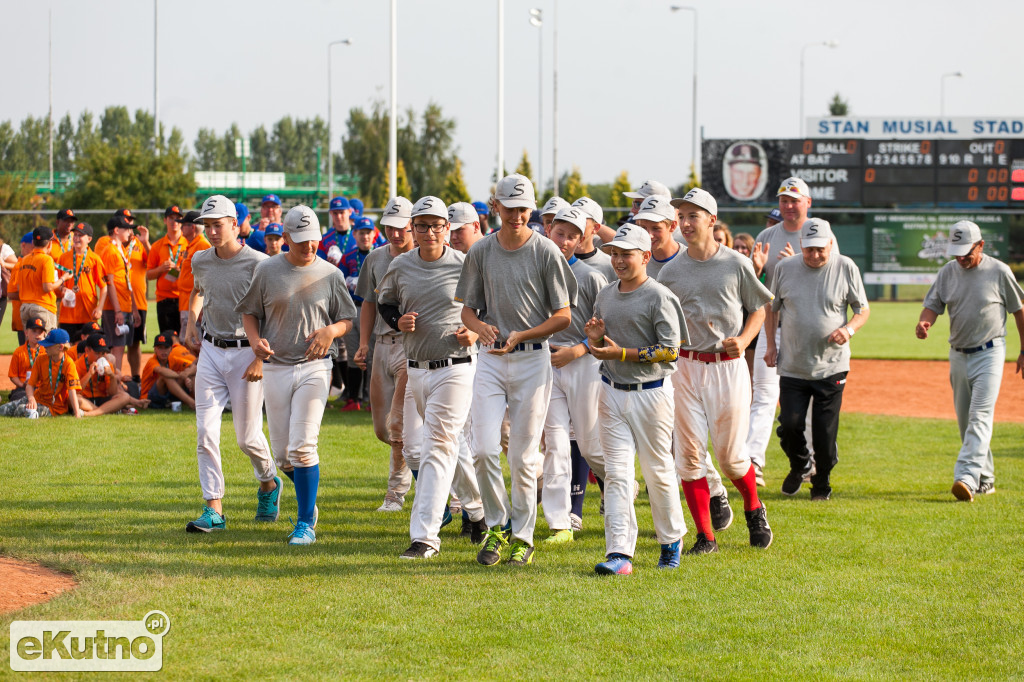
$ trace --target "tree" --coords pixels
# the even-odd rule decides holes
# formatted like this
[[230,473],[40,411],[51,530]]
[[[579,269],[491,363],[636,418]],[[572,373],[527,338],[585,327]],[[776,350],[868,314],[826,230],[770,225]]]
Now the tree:
[[[522,156],[518,166],[514,172],[528,178],[533,178],[533,171],[528,156],[527,150],[524,148]],[[534,182],[535,188],[535,194],[536,192],[536,182]]]
[[609,200],[609,205],[619,207],[631,207],[631,199],[625,196],[624,192],[632,192],[632,187],[629,180],[627,171],[623,170],[617,177],[611,188],[611,194]]
[[831,116],[841,117],[849,115],[849,105],[848,100],[843,100],[838,92],[837,92],[829,104],[829,111]]
[[[376,182],[369,194],[364,194],[364,196],[369,196],[372,201],[372,205],[376,207],[384,207],[390,199],[389,189],[390,163],[384,165],[384,173]],[[403,159],[398,160],[396,175],[396,194],[407,198],[414,197],[408,178]]]
[[691,189],[700,187],[701,185],[696,169],[695,165],[691,164],[687,180],[677,191],[678,196],[683,196]]
[[559,184],[562,189],[562,195],[567,201],[572,202],[579,198],[587,195],[587,186],[583,183],[580,171],[578,167],[574,165],[571,172],[564,173]]
[[451,172],[447,175],[444,189],[440,196],[448,205],[457,202],[471,202],[471,197],[465,184],[463,175],[461,158],[456,157],[454,167]]
[[[35,185],[23,176],[5,173],[0,175],[0,211],[31,210],[38,207],[39,199],[35,194]],[[2,215],[0,219],[0,237],[18,253],[18,244],[22,235],[35,227],[36,221],[34,216],[26,215]]]

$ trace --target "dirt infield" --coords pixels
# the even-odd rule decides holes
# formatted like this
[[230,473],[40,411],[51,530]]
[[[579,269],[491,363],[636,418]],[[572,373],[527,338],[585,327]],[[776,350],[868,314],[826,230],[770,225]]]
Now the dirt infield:
[[0,614],[10,612],[30,605],[47,601],[61,593],[77,586],[76,581],[70,576],[36,564],[3,557],[0,557]]

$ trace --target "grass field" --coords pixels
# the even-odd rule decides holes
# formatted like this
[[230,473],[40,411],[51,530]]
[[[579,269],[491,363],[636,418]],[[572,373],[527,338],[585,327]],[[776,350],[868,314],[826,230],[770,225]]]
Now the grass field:
[[[526,679],[706,678],[1007,679],[1024,676],[1024,581],[1019,514],[1024,510],[1024,426],[998,424],[995,433],[998,493],[970,504],[955,503],[948,492],[958,439],[955,422],[843,415],[833,501],[810,504],[806,487],[799,498],[784,500],[778,490],[785,464],[776,443],[768,453],[769,491],[763,494],[777,539],[766,552],[749,548],[738,495],[731,500],[740,520],[719,536],[721,554],[686,559],[677,571],[656,570],[657,549],[645,493],[637,502],[641,530],[634,576],[614,579],[593,575],[604,548],[596,489],[588,493],[584,530],[570,547],[538,550],[535,565],[524,569],[477,566],[474,548],[446,527],[441,556],[427,563],[402,563],[396,557],[408,544],[408,513],[375,514],[386,475],[386,450],[373,439],[368,416],[332,413],[325,418],[321,439],[322,467],[319,542],[308,548],[286,547],[287,516],[295,514],[294,491],[286,481],[281,522],[254,524],[255,488],[248,460],[235,449],[230,423],[225,423],[228,531],[210,536],[187,535],[183,525],[201,509],[196,475],[194,418],[186,412],[90,420],[0,420],[7,475],[0,528],[0,553],[76,572],[79,589],[16,614],[18,619],[136,619],[155,608],[171,616],[162,672],[167,678]],[[7,651],[11,614],[0,617],[0,649]]]

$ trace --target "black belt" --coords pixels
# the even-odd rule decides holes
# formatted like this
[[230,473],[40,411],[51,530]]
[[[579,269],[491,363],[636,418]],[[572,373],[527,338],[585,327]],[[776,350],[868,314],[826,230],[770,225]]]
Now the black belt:
[[413,360],[408,360],[408,366],[411,368],[432,370],[449,366],[464,364],[472,362],[472,356],[464,356],[466,357],[447,358],[442,360],[417,362]]
[[215,338],[204,332],[203,337],[204,339],[212,344],[216,347],[224,349],[231,348],[241,348],[250,347],[250,342],[246,339],[240,339],[224,340]]
[[602,380],[616,389],[624,391],[637,391],[658,388],[662,387],[664,383],[664,379],[655,380],[638,384],[625,384],[611,381],[608,377],[602,375]]
[[[520,343],[513,347],[509,352],[533,350],[540,350],[544,348],[544,343]],[[494,349],[503,349],[505,344],[500,342],[496,342],[492,345]]]
[[993,339],[982,345],[977,347],[967,348],[954,348],[953,350],[957,351],[964,354],[973,354],[985,350],[993,348],[995,345],[995,340]]

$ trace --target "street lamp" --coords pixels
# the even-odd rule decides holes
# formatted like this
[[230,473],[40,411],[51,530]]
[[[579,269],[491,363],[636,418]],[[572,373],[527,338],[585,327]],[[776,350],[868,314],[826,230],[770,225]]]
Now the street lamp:
[[698,66],[698,13],[696,8],[687,6],[680,6],[674,5],[670,7],[673,12],[680,11],[686,11],[693,12],[694,19],[693,30],[693,70],[692,119],[691,162],[694,172],[697,173],[697,92]]
[[397,0],[391,0],[390,25],[390,105],[389,130],[389,198],[397,196]]
[[504,0],[498,0],[497,5],[497,79],[498,83],[497,102],[497,167],[496,178],[500,181],[504,175],[504,160],[503,156],[504,134],[504,7]]
[[839,43],[833,40],[828,41],[809,43],[803,46],[801,50],[800,69],[800,125],[801,137],[805,136],[804,101],[804,83],[805,61],[805,53],[808,48],[821,46],[822,47],[834,48],[838,47]]
[[327,62],[327,97],[328,101],[327,120],[327,138],[328,174],[328,185],[327,192],[329,201],[333,192],[333,165],[332,142],[332,78],[331,73],[332,71],[331,48],[337,45],[352,45],[351,39],[343,39],[335,41],[329,43],[327,49],[328,53]]
[[543,51],[542,10],[538,8],[534,8],[530,10],[530,24],[538,29],[538,146],[536,183],[539,190],[543,193],[542,152],[542,142],[543,136],[542,132],[543,110],[543,76],[542,61]]
[[944,117],[945,115],[945,82],[947,78],[962,78],[963,76],[962,72],[959,71],[942,74],[940,81],[940,115]]

